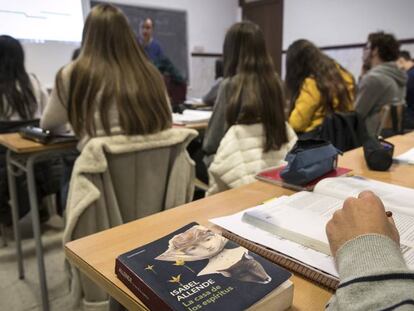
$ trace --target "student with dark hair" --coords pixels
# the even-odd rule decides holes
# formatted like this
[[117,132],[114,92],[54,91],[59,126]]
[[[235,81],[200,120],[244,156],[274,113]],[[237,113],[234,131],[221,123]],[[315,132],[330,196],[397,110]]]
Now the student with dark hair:
[[205,160],[209,166],[209,194],[238,186],[253,181],[256,173],[266,167],[278,165],[296,141],[296,136],[290,126],[285,122],[284,109],[284,97],[281,82],[275,70],[270,56],[266,48],[263,33],[257,25],[250,22],[243,22],[233,25],[227,32],[223,48],[224,76],[212,116],[210,120],[203,144],[203,149],[207,156]]
[[411,58],[410,52],[406,51],[400,51],[398,61],[397,59],[397,64],[399,68],[403,70],[407,73],[408,77],[406,88],[407,87],[405,101],[406,99],[406,109],[404,113],[404,123],[403,127],[409,129],[414,129],[414,62]]
[[363,57],[364,63],[368,65],[370,69],[361,79],[355,103],[355,107],[356,111],[365,123],[367,130],[369,136],[375,136],[380,124],[381,110],[383,106],[404,101],[405,89],[407,78],[405,73],[397,67],[396,62],[398,58],[399,48],[399,43],[392,34],[382,32],[370,33],[365,47]]
[[39,118],[47,101],[47,93],[38,80],[33,74],[28,74],[25,69],[24,64],[24,52],[20,42],[12,37],[3,34],[0,38],[0,120],[27,120]]
[[217,59],[215,63],[215,81],[212,87],[211,88],[202,98],[203,103],[204,103],[209,106],[214,106],[215,102],[217,98],[218,91],[222,80],[223,80],[223,62],[221,59]]
[[77,59],[60,70],[56,77],[56,84],[41,121],[41,127],[57,131],[68,121],[71,125],[76,135],[82,139],[79,146],[81,149],[90,137],[115,135],[115,134],[138,135],[157,133],[172,126],[172,115],[163,80],[157,68],[149,61],[141,47],[137,44],[132,31],[125,16],[119,9],[107,4],[102,4],[94,7],[86,20],[83,33],[81,53]]
[[296,41],[289,46],[286,57],[286,75],[285,82],[290,98],[291,105],[290,110],[289,123],[297,133],[308,133],[317,129],[322,123],[326,114],[332,112],[347,112],[352,110],[354,95],[354,80],[351,74],[324,53],[311,42],[307,40],[302,39]]
[[[9,121],[28,121],[40,118],[47,101],[47,93],[38,80],[35,75],[27,73],[24,65],[24,52],[22,46],[19,41],[12,37],[5,35],[0,35],[0,121],[10,127]],[[11,210],[9,204],[9,198],[5,157],[5,150],[0,147],[0,222],[7,225],[11,224]],[[24,176],[17,176],[17,187],[19,203],[19,216],[22,217],[28,212],[30,207],[27,192],[27,185]],[[36,178],[42,189],[38,195],[39,199],[49,193],[56,192],[50,187],[46,188],[45,183],[51,176],[52,170],[43,170],[42,164],[36,166]],[[47,218],[45,210],[41,210],[41,218]]]
[[413,310],[414,300],[414,274],[407,266],[402,254],[407,248],[400,248],[400,237],[392,217],[388,217],[381,201],[375,194],[369,191],[364,191],[356,198],[349,198],[345,201],[342,209],[335,212],[332,218],[325,227],[330,246],[331,252],[334,257],[339,276],[340,282],[335,294],[327,305],[326,310]]

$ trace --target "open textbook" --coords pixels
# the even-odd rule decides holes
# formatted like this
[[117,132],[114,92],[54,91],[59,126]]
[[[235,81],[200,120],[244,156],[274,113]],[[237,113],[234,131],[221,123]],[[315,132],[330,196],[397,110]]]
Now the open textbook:
[[350,196],[356,196],[363,190],[373,190],[382,200],[387,210],[391,210],[401,237],[401,249],[408,266],[414,270],[414,211],[409,200],[414,198],[414,189],[407,188],[354,176],[355,177],[340,177],[324,179],[317,184],[313,192],[299,192],[289,196],[284,196],[234,215],[213,219],[212,222],[245,239],[264,246],[299,262],[305,265],[338,278],[338,275],[332,258],[330,254],[328,242],[325,232],[325,227],[334,212],[341,207],[345,199]]

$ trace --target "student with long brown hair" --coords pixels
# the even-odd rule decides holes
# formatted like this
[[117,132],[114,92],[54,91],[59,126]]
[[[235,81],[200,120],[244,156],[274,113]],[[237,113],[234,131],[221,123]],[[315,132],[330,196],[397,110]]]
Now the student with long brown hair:
[[286,77],[285,82],[290,97],[291,107],[289,119],[289,123],[297,133],[309,132],[316,129],[321,125],[326,114],[332,112],[347,112],[353,110],[354,92],[354,80],[351,74],[326,55],[310,41],[302,39],[296,41],[289,46],[286,57]]
[[[71,63],[59,71],[56,78],[56,84],[41,123],[44,128],[57,130],[68,120],[75,133],[81,140],[81,152],[75,163],[71,176],[66,211],[66,221],[63,240],[67,242],[141,217],[186,203],[192,198],[194,188],[193,184],[194,166],[186,151],[187,144],[197,135],[195,130],[183,128],[172,129],[172,115],[163,78],[138,45],[125,16],[119,9],[109,4],[101,4],[93,7],[85,22],[80,55]],[[109,302],[107,294],[85,277],[71,272],[71,293],[77,299],[81,298],[85,309],[101,308]]]
[[120,134],[133,135],[157,133],[172,126],[172,116],[163,80],[158,71],[147,58],[144,51],[139,46],[124,14],[117,8],[108,4],[103,4],[93,7],[85,23],[83,34],[81,52],[78,58],[60,70],[57,75],[54,89],[41,121],[41,127],[53,130],[59,130],[68,120],[76,135],[81,138],[81,148],[90,137]]
[[267,50],[262,32],[256,24],[246,21],[233,25],[227,32],[223,48],[224,77],[205,138],[203,148],[207,156],[207,164],[212,163],[209,168],[210,184],[209,194],[220,191],[253,181],[256,173],[266,167],[278,165],[283,159],[296,140],[296,135],[285,121],[284,110],[284,97],[281,82],[275,70],[270,56]]

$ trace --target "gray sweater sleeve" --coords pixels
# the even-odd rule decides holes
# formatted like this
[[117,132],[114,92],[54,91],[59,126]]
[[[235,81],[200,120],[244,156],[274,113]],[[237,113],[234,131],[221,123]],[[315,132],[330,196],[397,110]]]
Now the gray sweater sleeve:
[[[58,95],[56,84],[53,89],[40,121],[40,125],[42,128],[51,130],[52,132],[59,133],[67,131],[68,116],[68,112],[64,102],[63,103]],[[60,72],[62,75],[63,86],[62,93],[63,91],[62,97],[67,98],[69,83],[70,72],[68,67],[66,67]]]
[[[218,93],[217,99],[215,104],[213,113],[211,117],[204,137],[203,144],[203,150],[207,157],[212,160],[212,158],[216,152],[219,146],[221,141],[225,134],[227,130],[226,118],[225,117],[226,110],[228,98],[227,92],[228,86],[228,80],[223,80],[220,86]],[[207,160],[207,167],[212,161]]]
[[327,310],[389,310],[396,308],[400,306],[402,310],[414,309],[414,273],[407,268],[400,249],[396,243],[389,238],[385,236],[377,234],[371,234],[358,237],[344,244],[339,250],[336,257],[336,262],[340,279],[340,283],[336,292],[327,305]]
[[372,114],[375,108],[380,109],[380,105],[378,104],[381,98],[383,92],[383,88],[381,83],[379,79],[375,76],[371,75],[368,75],[364,78],[363,78],[360,84],[357,96],[355,103],[355,108],[356,112],[360,115],[362,119],[366,119],[368,115]]

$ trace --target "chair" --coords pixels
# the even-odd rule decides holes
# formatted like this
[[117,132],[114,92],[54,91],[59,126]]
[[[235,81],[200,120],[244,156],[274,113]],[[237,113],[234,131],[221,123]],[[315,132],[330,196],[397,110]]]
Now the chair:
[[173,111],[174,112],[178,112],[179,106],[179,105],[184,103],[186,99],[187,89],[187,85],[185,81],[175,81],[170,77],[172,76],[167,75],[163,75],[164,80],[170,100]]
[[[188,143],[198,134],[195,130],[181,129],[170,129],[154,135],[128,137],[123,135],[95,138],[91,139],[84,148],[75,163],[70,184],[68,201],[66,209],[67,215],[67,222],[64,234],[64,243],[97,232],[186,203],[191,201],[194,189],[194,163],[189,157],[186,150]],[[78,295],[77,300],[83,296],[85,302],[84,311],[90,306],[94,309],[103,305],[107,306],[108,295],[85,277],[72,269],[73,282],[78,284],[78,288],[73,287],[73,294]]]
[[386,126],[387,121],[389,120],[390,112],[391,109],[390,108],[391,105],[384,105],[381,109],[379,118],[380,122],[378,128],[376,132],[376,136],[381,136],[382,131]]
[[380,123],[376,133],[378,137],[379,136],[388,137],[395,135],[404,133],[403,121],[406,104],[403,102],[398,102],[400,103],[395,103],[383,106],[380,113]]

